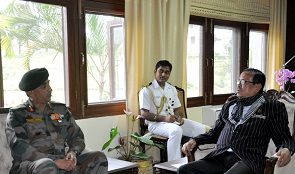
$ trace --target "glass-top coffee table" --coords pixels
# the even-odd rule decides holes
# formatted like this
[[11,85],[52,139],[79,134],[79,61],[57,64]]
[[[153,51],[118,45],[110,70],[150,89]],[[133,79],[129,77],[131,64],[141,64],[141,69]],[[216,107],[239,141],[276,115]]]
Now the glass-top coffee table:
[[108,163],[108,173],[117,174],[137,174],[138,172],[138,164],[136,163],[134,163],[113,158],[111,158],[107,157]]
[[166,162],[157,164],[154,165],[155,170],[157,174],[174,174],[176,173],[178,168],[182,165],[187,163],[188,161],[187,162],[187,157],[182,157],[184,158],[179,158],[181,159]]

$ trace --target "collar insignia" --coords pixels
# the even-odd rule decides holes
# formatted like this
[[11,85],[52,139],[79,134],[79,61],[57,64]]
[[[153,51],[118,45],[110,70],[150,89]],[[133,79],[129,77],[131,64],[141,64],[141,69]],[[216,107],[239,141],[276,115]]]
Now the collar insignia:
[[29,112],[33,112],[34,111],[34,107],[30,105],[28,107]]

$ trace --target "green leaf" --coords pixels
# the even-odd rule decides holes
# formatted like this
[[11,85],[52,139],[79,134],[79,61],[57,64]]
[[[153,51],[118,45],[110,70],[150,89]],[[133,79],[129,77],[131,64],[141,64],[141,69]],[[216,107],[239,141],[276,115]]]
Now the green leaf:
[[138,133],[135,133],[131,134],[131,137],[137,140],[138,140],[139,137],[141,137]]
[[117,146],[113,148],[109,148],[108,151],[109,152],[115,149],[120,149],[121,146]]
[[136,132],[131,135],[133,135],[139,137],[140,137],[142,136],[138,133]]
[[164,150],[166,147],[162,144],[155,143],[154,146],[155,146]]
[[133,133],[135,134],[131,134],[131,137],[144,143],[148,145],[154,146],[154,142],[147,137],[142,136],[137,133]]
[[139,140],[140,141],[148,145],[154,146],[154,142],[151,140],[144,137],[140,137]]
[[110,139],[114,138],[118,133],[118,126],[111,128],[110,135]]
[[106,149],[110,144],[116,136],[118,133],[117,127],[113,128],[112,128],[110,132],[110,139],[103,145],[102,150]]
[[136,157],[142,159],[146,159],[150,157],[146,154],[141,152],[135,152],[135,153],[131,155],[134,157]]

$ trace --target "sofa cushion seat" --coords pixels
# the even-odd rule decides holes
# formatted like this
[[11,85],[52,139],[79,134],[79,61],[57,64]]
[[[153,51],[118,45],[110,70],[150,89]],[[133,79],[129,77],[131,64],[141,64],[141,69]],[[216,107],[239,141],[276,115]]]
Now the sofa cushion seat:
[[2,113],[4,114],[0,114],[0,173],[3,174],[8,174],[11,168],[12,164],[12,162],[13,158],[12,158],[10,149],[8,145],[5,133],[5,127],[6,123],[7,113]]

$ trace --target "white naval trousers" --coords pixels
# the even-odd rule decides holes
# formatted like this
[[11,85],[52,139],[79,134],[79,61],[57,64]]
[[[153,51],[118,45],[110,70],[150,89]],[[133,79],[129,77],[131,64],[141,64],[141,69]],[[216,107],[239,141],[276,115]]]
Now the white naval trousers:
[[188,119],[184,119],[184,124],[180,126],[174,123],[160,122],[149,122],[148,125],[148,130],[153,133],[159,135],[169,138],[167,144],[168,161],[176,160],[181,158],[181,140],[182,136],[194,137],[198,135],[206,132],[206,127],[205,125]]

